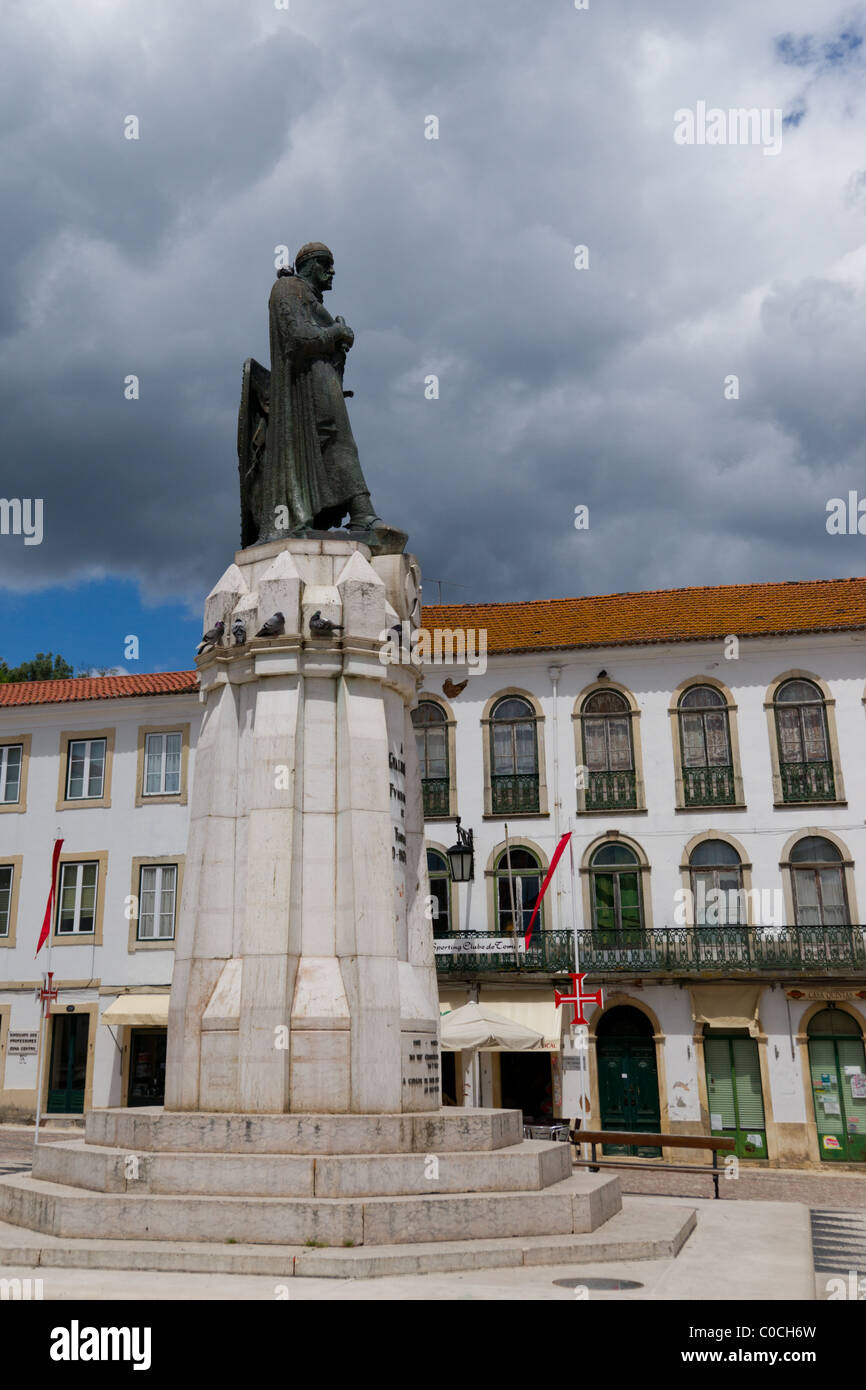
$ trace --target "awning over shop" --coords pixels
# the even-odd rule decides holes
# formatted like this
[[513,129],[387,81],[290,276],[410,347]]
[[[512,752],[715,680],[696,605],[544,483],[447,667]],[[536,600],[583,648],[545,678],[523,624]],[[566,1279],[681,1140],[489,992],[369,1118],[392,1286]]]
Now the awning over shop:
[[160,994],[142,994],[121,995],[102,1013],[101,1022],[108,1025],[144,1026],[167,1027],[170,994],[166,993]]
[[761,985],[697,985],[691,987],[692,1011],[694,1021],[719,1029],[747,1029],[753,1037],[759,1032],[758,1009]]
[[549,990],[506,990],[481,986],[480,1001],[483,1006],[542,1034],[543,1040],[542,1046],[545,1050],[558,1051],[561,1047],[562,1010],[555,1005],[553,985]]
[[444,1051],[517,1051],[540,1050],[543,1045],[542,1033],[497,1013],[487,1007],[473,1002],[441,1017],[441,1044]]

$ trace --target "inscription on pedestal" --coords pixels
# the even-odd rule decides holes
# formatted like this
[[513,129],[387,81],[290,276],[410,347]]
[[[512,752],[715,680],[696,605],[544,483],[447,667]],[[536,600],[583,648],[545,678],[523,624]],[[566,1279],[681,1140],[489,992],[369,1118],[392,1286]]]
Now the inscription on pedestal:
[[403,1091],[413,1093],[414,1097],[419,1096],[438,1107],[441,1081],[440,1074],[440,1053],[436,1035],[430,1033],[404,1034],[402,1038],[403,1060]]

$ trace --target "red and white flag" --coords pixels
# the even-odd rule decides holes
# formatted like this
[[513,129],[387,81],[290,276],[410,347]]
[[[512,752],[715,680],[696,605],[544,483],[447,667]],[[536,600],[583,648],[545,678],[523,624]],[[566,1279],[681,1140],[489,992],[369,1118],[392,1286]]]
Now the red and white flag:
[[59,859],[64,840],[58,838],[54,844],[52,859],[51,882],[49,894],[41,931],[36,951],[37,956],[50,933],[55,897],[55,889]]
[[562,836],[553,855],[548,872],[542,884],[525,936],[525,944],[528,949],[532,935],[534,923],[542,901],[566,845],[570,843],[572,831],[568,831]]

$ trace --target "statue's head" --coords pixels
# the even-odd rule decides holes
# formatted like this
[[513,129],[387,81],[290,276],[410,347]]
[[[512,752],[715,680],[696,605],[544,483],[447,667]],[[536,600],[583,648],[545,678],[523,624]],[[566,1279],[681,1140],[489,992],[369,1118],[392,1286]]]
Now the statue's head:
[[334,276],[334,258],[329,248],[323,244],[314,242],[304,245],[298,252],[295,259],[295,272],[304,278],[320,293],[331,290]]

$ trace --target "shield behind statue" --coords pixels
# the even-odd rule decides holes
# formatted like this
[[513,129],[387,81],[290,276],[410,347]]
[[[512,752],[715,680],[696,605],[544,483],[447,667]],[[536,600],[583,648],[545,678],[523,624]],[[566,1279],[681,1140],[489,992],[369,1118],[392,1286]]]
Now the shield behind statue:
[[243,363],[242,388],[238,419],[238,435],[237,444],[239,467],[241,503],[241,547],[245,548],[258,540],[257,518],[259,514],[257,494],[261,484],[261,471],[265,460],[271,372],[250,357]]

